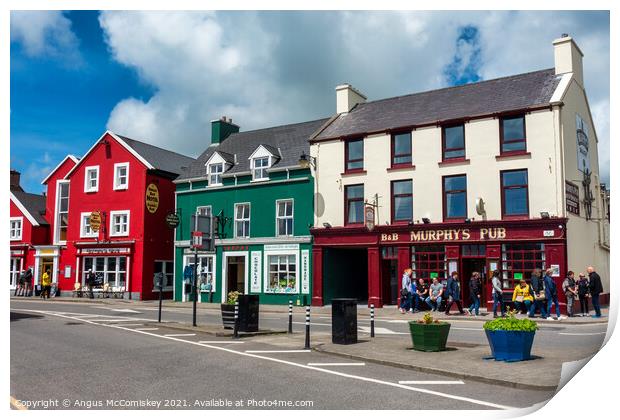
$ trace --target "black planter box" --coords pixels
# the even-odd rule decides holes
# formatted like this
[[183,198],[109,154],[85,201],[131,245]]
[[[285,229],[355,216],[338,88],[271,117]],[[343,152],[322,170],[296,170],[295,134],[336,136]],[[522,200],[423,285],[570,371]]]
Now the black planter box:
[[357,299],[339,298],[337,299],[332,299],[332,343],[337,344],[353,344],[357,343]]
[[235,305],[225,304],[221,304],[221,311],[223,324],[224,328],[230,329],[234,328],[234,311]]
[[[238,331],[243,332],[257,332],[259,328],[259,295],[239,295],[238,300],[239,305],[238,322]],[[222,319],[224,327],[230,329],[234,328],[234,315],[235,305],[221,304]]]

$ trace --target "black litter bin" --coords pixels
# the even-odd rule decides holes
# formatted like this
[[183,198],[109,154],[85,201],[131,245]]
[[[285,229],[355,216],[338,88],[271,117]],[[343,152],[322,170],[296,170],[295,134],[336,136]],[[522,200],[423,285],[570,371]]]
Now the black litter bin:
[[336,299],[332,299],[332,343],[337,344],[353,344],[357,343],[357,300],[348,298],[340,298]]
[[238,330],[242,332],[257,332],[259,328],[259,295],[239,295],[238,300],[239,304],[238,325]]

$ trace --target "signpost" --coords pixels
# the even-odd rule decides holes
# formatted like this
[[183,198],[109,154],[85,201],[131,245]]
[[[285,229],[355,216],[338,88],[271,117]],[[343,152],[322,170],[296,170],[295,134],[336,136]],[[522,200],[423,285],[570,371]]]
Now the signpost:
[[158,322],[161,323],[162,303],[163,288],[164,278],[164,274],[161,272],[159,272],[154,274],[154,286],[158,288],[159,292],[159,303],[158,318]]
[[193,303],[193,326],[197,326],[196,320],[197,312],[197,305],[198,287],[197,283],[198,275],[198,249],[205,249],[210,252],[214,249],[213,218],[211,215],[202,215],[198,213],[192,216],[192,225],[194,229],[192,232],[191,246],[194,250],[194,261],[192,295]]

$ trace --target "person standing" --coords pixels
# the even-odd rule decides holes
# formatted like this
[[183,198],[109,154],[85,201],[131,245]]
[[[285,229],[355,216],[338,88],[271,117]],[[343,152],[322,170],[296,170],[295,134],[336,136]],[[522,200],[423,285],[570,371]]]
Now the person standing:
[[94,295],[93,288],[96,281],[96,277],[92,269],[93,268],[90,268],[86,276],[86,283],[89,293],[89,295],[90,299],[94,299]]
[[478,316],[479,314],[480,303],[482,286],[479,272],[473,272],[472,277],[469,282],[469,288],[470,298],[472,302],[469,308],[470,315]]
[[530,285],[532,289],[533,303],[530,308],[529,313],[530,317],[534,317],[536,311],[538,310],[542,319],[547,319],[546,302],[546,295],[541,269],[534,269],[531,275],[530,281]]
[[[448,280],[447,285],[447,295],[445,298],[447,299],[447,303],[445,311],[445,315],[450,315],[450,310],[453,303],[456,303],[458,309],[461,315],[466,314],[462,307],[460,299],[460,284],[458,280],[458,272],[454,271],[451,276]],[[469,312],[469,310],[466,311]]]
[[595,315],[591,316],[594,318],[600,318],[601,316],[600,302],[599,299],[601,293],[603,293],[603,288],[601,278],[592,266],[588,266],[587,271],[589,276],[589,280],[590,292],[592,301],[592,305],[595,311]]
[[411,307],[410,312],[418,312],[419,310],[419,297],[417,293],[417,282],[413,279],[411,279],[410,291],[411,297]]
[[51,283],[51,276],[50,269],[47,269],[43,275],[42,274],[41,284],[42,288],[41,289],[41,297],[44,299],[49,299],[50,297]]
[[23,294],[24,288],[24,279],[26,271],[25,270],[20,273],[20,274],[17,280],[17,286],[15,290],[14,296],[20,296]]
[[[428,306],[427,300],[429,293],[429,287],[425,282],[424,278],[420,278],[417,287],[416,293],[418,297],[420,304],[425,302]],[[420,306],[418,306],[418,309],[420,309]]]
[[401,281],[401,293],[400,312],[403,314],[411,309],[411,276],[412,271],[410,267],[404,270]]
[[588,300],[590,296],[589,293],[589,284],[588,280],[584,274],[580,272],[579,276],[579,280],[577,282],[577,286],[578,298],[580,302],[581,316],[589,316],[589,309]]
[[501,282],[500,278],[500,274],[499,270],[494,270],[492,279],[493,299],[493,315],[495,319],[497,316],[497,309],[499,306],[501,313],[501,317],[505,316],[505,308],[503,302],[503,291]]
[[431,308],[431,312],[434,311],[438,311],[442,301],[442,296],[444,292],[443,285],[439,282],[437,277],[434,277],[430,286],[429,295],[426,299],[427,305]]
[[562,285],[563,290],[566,297],[567,307],[567,313],[568,317],[574,317],[574,301],[577,294],[576,287],[576,282],[574,278],[574,271],[568,271],[567,276]]
[[545,271],[545,275],[543,279],[546,293],[547,305],[546,311],[549,318],[551,311],[552,305],[555,305],[556,314],[556,318],[553,320],[558,320],[562,319],[560,311],[559,303],[558,298],[558,292],[557,287],[552,277],[554,271],[553,269],[549,269]]
[[31,292],[32,278],[33,280],[32,269],[30,268],[29,267],[24,276],[24,291],[23,296],[30,296]]

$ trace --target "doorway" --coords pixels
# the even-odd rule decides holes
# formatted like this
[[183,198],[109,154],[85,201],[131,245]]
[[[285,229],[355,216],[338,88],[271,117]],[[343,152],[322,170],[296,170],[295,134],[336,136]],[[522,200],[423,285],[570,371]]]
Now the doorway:
[[246,293],[245,286],[245,256],[228,256],[226,259],[226,277],[227,287],[226,289],[227,293],[234,291],[244,294]]
[[484,307],[485,300],[486,280],[486,259],[482,257],[470,257],[468,258],[462,258],[461,265],[461,283],[464,307],[471,305],[472,301],[470,297],[469,288],[469,281],[472,277],[472,273],[476,272],[480,273],[481,287],[481,294],[480,303],[481,307]]
[[50,277],[50,278],[53,282],[54,274],[54,263],[53,258],[41,258],[41,267],[40,276],[38,284],[41,284],[41,280],[44,273],[46,273],[49,269]]
[[399,288],[398,269],[398,260],[394,259],[386,259],[381,262],[382,293],[383,305],[396,305],[398,301],[400,286]]

